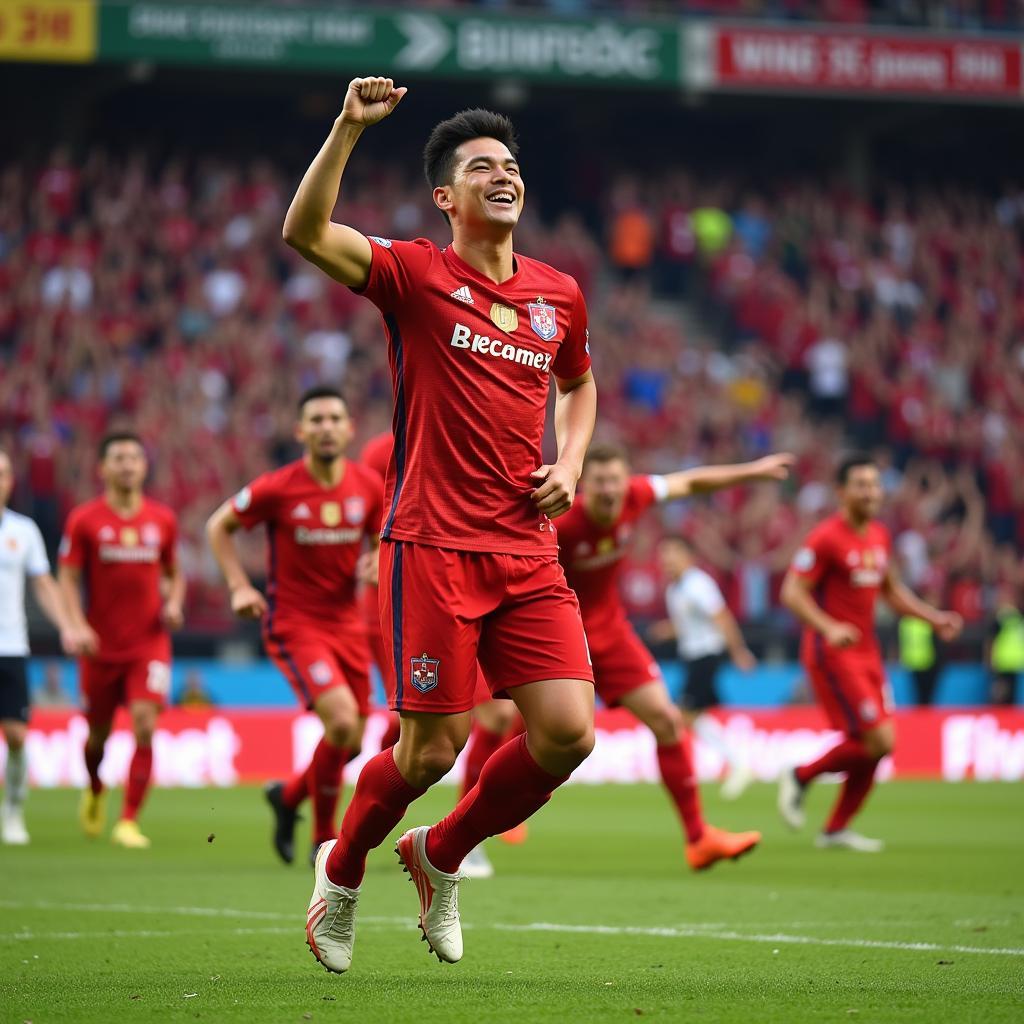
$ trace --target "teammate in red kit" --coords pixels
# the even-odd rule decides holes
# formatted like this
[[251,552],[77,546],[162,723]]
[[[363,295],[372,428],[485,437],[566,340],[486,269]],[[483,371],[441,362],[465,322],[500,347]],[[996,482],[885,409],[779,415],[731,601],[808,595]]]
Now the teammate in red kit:
[[804,824],[803,798],[808,784],[823,773],[845,773],[846,777],[831,816],[815,844],[821,847],[840,847],[866,852],[880,852],[883,842],[859,835],[847,827],[871,791],[878,762],[893,750],[895,738],[891,717],[889,689],[874,626],[876,600],[880,594],[898,615],[912,615],[929,623],[943,640],[955,639],[964,625],[958,613],[936,609],[919,599],[902,583],[891,560],[891,540],[887,529],[876,520],[884,497],[878,468],[870,457],[857,454],[843,459],[837,475],[840,510],[813,529],[795,556],[782,588],[782,602],[805,624],[800,656],[817,698],[833,727],[845,733],[845,739],[818,759],[781,774],[778,804],[783,819],[795,830]]
[[[80,683],[89,730],[84,753],[90,783],[81,800],[80,820],[85,833],[93,838],[101,833],[105,822],[105,789],[98,773],[117,706],[126,705],[130,711],[136,746],[130,765],[122,814],[112,833],[113,843],[129,848],[147,848],[151,841],[138,830],[137,817],[149,785],[152,769],[152,740],[159,714],[166,702],[171,682],[171,644],[169,632],[182,626],[185,580],[176,560],[177,520],[170,508],[146,497],[142,490],[148,467],[141,439],[131,432],[106,435],[98,449],[104,495],[72,509],[66,524],[60,550],[58,579],[73,627],[86,638],[82,648],[89,653],[80,660]],[[83,583],[89,611],[85,614],[81,595]]]
[[[356,596],[357,576],[375,576],[379,525],[382,516],[383,482],[374,470],[343,457],[354,429],[341,393],[327,386],[308,390],[299,401],[296,437],[306,448],[303,458],[259,477],[214,512],[207,525],[208,540],[230,590],[232,609],[239,617],[262,620],[264,647],[306,708],[317,713],[325,729],[308,766],[288,781],[271,783],[264,792],[276,818],[272,842],[286,864],[294,860],[294,834],[298,808],[308,796],[313,804],[312,860],[319,845],[334,837],[344,763],[359,750],[370,704],[369,645]],[[269,556],[266,597],[251,584],[231,537],[240,528],[249,529],[266,524]]]
[[[409,242],[371,237],[330,220],[346,163],[363,130],[391,114],[407,91],[380,77],[351,81],[341,114],[301,183],[285,219],[284,238],[307,258],[375,303],[384,317],[395,396],[394,454],[388,469],[380,562],[381,604],[390,704],[403,715],[400,741],[365,764],[336,842],[321,847],[307,919],[307,939],[314,954],[329,971],[346,971],[351,963],[356,906],[368,851],[381,844],[412,802],[450,769],[469,732],[479,664],[493,693],[509,691],[523,716],[528,731],[490,756],[477,784],[439,825],[408,830],[397,843],[397,854],[417,885],[423,936],[440,959],[456,963],[464,952],[457,902],[460,862],[482,840],[517,825],[543,805],[593,747],[593,678],[576,600],[558,564],[553,519],[570,508],[596,414],[596,389],[590,369],[585,301],[574,279],[513,251],[512,237],[525,197],[513,127],[506,117],[482,110],[465,111],[436,126],[426,144],[424,164],[434,203],[452,227],[453,243],[443,250],[424,239]],[[558,460],[542,465],[541,446],[551,375],[556,380],[555,426]]]
[[759,832],[729,833],[707,824],[702,817],[689,741],[681,711],[672,701],[655,660],[630,626],[618,589],[619,575],[634,523],[654,504],[752,481],[785,479],[793,459],[788,455],[775,455],[747,464],[697,468],[660,476],[630,475],[626,452],[613,445],[594,445],[586,456],[580,490],[571,509],[558,522],[559,555],[569,584],[577,593],[591,652],[597,692],[606,705],[627,707],[656,737],[658,762],[662,780],[682,820],[686,837],[686,859],[694,870],[706,869],[721,859],[738,857],[751,850],[761,839]]

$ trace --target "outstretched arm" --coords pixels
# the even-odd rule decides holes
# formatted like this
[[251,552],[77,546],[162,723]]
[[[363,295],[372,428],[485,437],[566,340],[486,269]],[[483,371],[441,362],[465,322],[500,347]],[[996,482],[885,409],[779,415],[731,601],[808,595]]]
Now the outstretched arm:
[[796,460],[794,455],[787,453],[777,453],[749,463],[714,466],[704,466],[668,474],[663,477],[668,487],[664,499],[669,502],[695,494],[710,492],[754,481],[771,480],[785,480]]
[[349,158],[364,129],[377,123],[392,112],[406,93],[406,87],[395,88],[391,78],[355,78],[348,86],[342,110],[325,142],[304,176],[286,214],[283,230],[284,241],[343,285],[360,288],[366,285],[372,260],[370,244],[364,235],[349,226],[333,223],[330,218],[337,200],[343,174]]
[[539,485],[531,496],[539,510],[551,518],[561,515],[571,507],[586,451],[592,436],[596,418],[597,391],[593,373],[589,370],[576,379],[567,380],[556,378],[557,393],[554,414],[554,422],[558,451],[556,464],[541,466],[530,475]]

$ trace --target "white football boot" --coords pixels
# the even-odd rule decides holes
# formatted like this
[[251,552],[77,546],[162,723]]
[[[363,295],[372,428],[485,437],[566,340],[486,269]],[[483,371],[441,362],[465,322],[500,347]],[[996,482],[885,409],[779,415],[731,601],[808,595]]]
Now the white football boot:
[[748,788],[754,777],[752,770],[744,760],[731,766],[721,788],[721,797],[726,800],[736,800]]
[[794,768],[784,768],[779,776],[777,802],[778,811],[786,824],[794,830],[799,830],[804,826],[806,818],[803,804],[806,787],[800,784],[796,777]]
[[30,840],[24,821],[22,809],[18,807],[12,807],[5,804],[0,807],[0,841],[6,845],[27,845]]
[[420,904],[419,926],[430,950],[443,962],[456,963],[463,957],[463,944],[458,904],[458,883],[464,877],[461,872],[450,874],[436,869],[427,859],[425,847],[429,827],[421,826],[408,831],[399,839],[395,849],[403,868],[417,887]]
[[878,853],[884,850],[885,845],[882,840],[866,837],[849,829],[844,829],[833,832],[822,832],[815,839],[815,846],[819,848],[841,848],[866,853]]
[[351,965],[354,942],[354,923],[360,888],[351,889],[334,883],[326,875],[326,861],[337,840],[322,843],[317,852],[314,867],[314,889],[308,906],[306,929],[307,944],[316,959],[330,972],[340,974],[348,970]]
[[482,845],[473,849],[465,858],[460,868],[460,872],[466,879],[488,879],[494,876],[494,868],[487,855]]

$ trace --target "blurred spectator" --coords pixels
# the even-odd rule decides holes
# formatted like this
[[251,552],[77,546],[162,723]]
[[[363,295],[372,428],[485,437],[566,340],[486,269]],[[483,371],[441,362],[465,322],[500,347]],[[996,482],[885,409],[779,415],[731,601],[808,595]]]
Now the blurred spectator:
[[45,663],[42,685],[36,688],[32,694],[32,702],[34,707],[42,709],[55,710],[74,709],[76,705],[64,689],[60,664],[52,661]]
[[992,628],[993,632],[990,653],[990,664],[993,676],[991,693],[993,704],[1008,705],[1014,703],[1017,688],[1024,669],[1024,616],[1018,608],[1013,589],[1001,586],[996,598],[996,606]]
[[207,689],[201,674],[197,669],[191,669],[186,672],[182,689],[177,700],[177,706],[191,710],[202,710],[215,707],[215,702]]

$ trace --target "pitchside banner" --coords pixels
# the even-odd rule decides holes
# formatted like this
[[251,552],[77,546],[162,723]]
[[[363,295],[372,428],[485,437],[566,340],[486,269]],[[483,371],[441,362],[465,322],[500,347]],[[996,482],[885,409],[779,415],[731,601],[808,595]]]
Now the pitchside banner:
[[[154,770],[157,784],[167,786],[228,786],[282,777],[305,767],[322,731],[317,717],[276,710],[189,711],[175,708],[164,715],[154,740]],[[1024,710],[966,709],[953,711],[917,710],[897,713],[898,752],[882,766],[882,777],[993,781],[1024,781]],[[784,767],[815,757],[836,742],[839,735],[823,727],[821,715],[811,707],[774,711],[730,712],[719,715],[733,743],[745,751],[757,779],[773,781]],[[653,736],[624,711],[598,711],[596,750],[572,777],[577,784],[655,782],[659,776]],[[66,712],[35,712],[27,740],[31,784],[39,786],[84,786],[87,780],[81,753],[88,729],[82,715]],[[134,745],[126,715],[121,715],[110,738],[101,773],[109,785],[123,784]],[[388,717],[380,712],[370,717],[362,756],[347,766],[346,779],[354,782],[366,759],[378,750]],[[724,766],[716,754],[696,743],[697,772],[702,782],[720,777]],[[457,765],[449,781],[458,779],[462,765]],[[6,759],[6,750],[0,742],[0,759]]]
[[704,24],[691,26],[687,33],[687,77],[692,88],[774,92],[843,93],[879,97],[894,96],[1020,101],[1022,97],[1022,48],[1020,40],[919,33],[885,33]]

